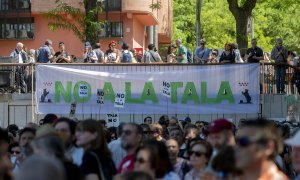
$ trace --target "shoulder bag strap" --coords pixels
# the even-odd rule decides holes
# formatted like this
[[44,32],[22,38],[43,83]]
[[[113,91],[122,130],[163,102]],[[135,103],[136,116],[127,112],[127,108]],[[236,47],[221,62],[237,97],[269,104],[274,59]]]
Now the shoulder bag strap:
[[88,152],[95,157],[97,161],[99,169],[100,176],[101,180],[106,180],[103,173],[102,168],[101,162],[100,161],[96,153],[92,152]]
[[154,61],[157,62],[157,61],[153,55],[151,51],[148,52],[151,54],[151,55]]

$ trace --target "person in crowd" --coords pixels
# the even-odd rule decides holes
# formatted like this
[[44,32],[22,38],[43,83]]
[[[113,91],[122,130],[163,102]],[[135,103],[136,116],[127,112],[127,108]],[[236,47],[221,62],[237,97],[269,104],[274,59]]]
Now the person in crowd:
[[197,140],[192,144],[188,150],[189,160],[190,158],[190,163],[192,167],[192,169],[185,175],[184,179],[187,180],[193,179],[194,180],[199,180],[202,175],[203,175],[208,164],[212,155],[213,150],[211,145],[208,142],[200,140]]
[[174,128],[180,127],[179,124],[179,122],[177,118],[173,116],[173,117],[170,118],[169,123],[167,128],[168,130],[169,133],[171,129]]
[[10,156],[11,163],[13,164],[13,173],[17,173],[17,171],[18,171],[20,167],[19,168],[20,164],[20,161],[22,157],[21,156],[21,149],[18,142],[13,142],[11,143],[10,143],[8,148],[8,152]]
[[167,63],[176,63],[176,54],[177,46],[176,46],[173,44],[168,46],[167,57]]
[[[223,146],[218,153],[214,158],[212,162],[212,167],[215,173],[214,176],[218,179],[230,180],[235,179],[239,179],[239,176],[240,178],[242,172],[236,167],[235,157],[234,152],[234,147],[230,146]],[[205,180],[204,176],[201,177]]]
[[194,54],[195,54],[195,57],[196,63],[203,64],[205,64],[209,62],[211,58],[211,49],[210,49],[206,47],[206,43],[205,39],[201,39],[200,42],[200,47],[197,47]]
[[83,55],[84,63],[97,63],[98,61],[98,59],[96,53],[92,50],[92,46],[91,46],[90,42],[85,42],[85,49]]
[[[295,93],[293,85],[294,86],[295,84],[298,93],[300,96],[300,70],[296,70],[295,69],[291,79],[291,83],[292,89],[291,87],[292,93],[293,94]],[[300,69],[300,62],[299,57],[296,58],[299,60],[294,61],[294,66],[298,68],[299,69]]]
[[165,143],[153,140],[151,141],[145,142],[143,146],[139,147],[137,150],[135,161],[135,170],[143,171],[149,174],[152,178],[156,179],[171,180],[178,180],[180,179],[178,175],[172,171],[173,169]]
[[123,43],[122,47],[122,51],[121,62],[124,63],[132,63],[133,55],[131,51],[129,51],[129,45],[127,43]]
[[54,53],[55,54],[54,50],[52,46],[52,42],[49,38],[48,40],[46,40],[44,45],[37,50],[37,62],[40,63],[50,63],[52,61],[53,57]]
[[152,124],[153,121],[151,116],[148,116],[144,118],[144,123],[149,125]]
[[29,128],[25,128],[21,130],[20,129],[19,136],[19,142],[21,150],[22,156],[22,158],[24,158],[30,155],[31,155],[32,151],[31,153],[30,143],[35,137],[36,130]]
[[243,63],[244,62],[241,56],[240,50],[238,48],[238,44],[236,43],[231,44],[233,45],[233,50],[236,56],[235,57],[235,62],[238,63]]
[[148,47],[148,52],[147,50],[144,54],[143,61],[145,63],[161,63],[162,61],[162,60],[159,54],[155,51],[154,52],[155,46],[154,44],[149,44]]
[[36,50],[32,49],[31,48],[28,52],[28,63],[35,63],[36,61]]
[[200,133],[199,135],[201,139],[205,140],[207,137],[207,132],[209,124],[208,122],[204,121],[196,121],[195,124],[198,128]]
[[178,51],[177,49],[176,59],[177,63],[188,63],[187,56],[187,48],[183,45],[181,40],[179,39],[176,40],[176,44]]
[[167,128],[169,123],[169,119],[168,115],[162,115],[159,119],[158,123],[162,126],[163,130],[163,132],[162,136],[164,139],[168,139],[169,137],[169,133]]
[[54,54],[53,61],[51,62],[56,63],[71,63],[72,61],[70,56],[68,52],[66,51],[64,42],[59,42],[59,51]]
[[275,72],[276,85],[277,93],[281,93],[285,94],[285,82],[286,70],[286,66],[285,66],[287,62],[288,53],[287,49],[283,46],[283,40],[279,38],[279,39],[276,40],[276,45],[272,50],[271,54],[271,58],[275,61],[276,65],[274,66]]
[[66,177],[64,169],[62,164],[58,159],[50,157],[33,155],[26,160],[21,167],[19,172],[16,177],[15,180],[52,180],[66,180]]
[[183,179],[185,175],[189,170],[190,172],[190,166],[188,161],[180,157],[179,156],[179,146],[176,140],[174,139],[168,139],[170,140],[166,141],[166,145],[168,149],[169,156],[171,163],[172,163],[174,172],[178,174],[181,180],[182,179]]
[[101,48],[101,44],[100,43],[96,43],[95,46],[95,48],[93,50],[95,53],[97,57],[98,61],[98,63],[103,63],[104,61],[104,52],[99,48]]
[[208,63],[212,63],[213,64],[218,63],[218,59],[219,51],[216,49],[212,49],[211,53],[211,57],[209,61],[208,62]]
[[296,134],[292,137],[288,139],[285,140],[285,144],[291,146],[292,150],[291,158],[293,167],[296,173],[297,174],[298,174],[296,178],[293,179],[298,180],[300,179],[300,131],[298,130]]
[[278,168],[274,162],[276,155],[282,152],[283,144],[279,131],[274,123],[270,121],[263,119],[256,119],[254,120],[249,120],[244,122],[242,127],[238,131],[236,136],[236,140],[237,144],[235,148],[235,155],[236,167],[243,171],[242,179],[274,179],[287,180],[288,178]]
[[131,52],[133,56],[132,59],[132,63],[140,63],[142,58],[142,56],[141,56],[137,53],[136,49],[132,48],[131,47],[130,52]]
[[109,139],[110,139],[109,143],[112,141],[116,140],[118,138],[117,131],[117,127],[109,127],[107,130]]
[[17,134],[18,136],[19,127],[15,124],[11,124],[6,127],[8,128],[6,128],[9,133],[12,133],[13,136],[15,141],[18,141]]
[[173,139],[177,141],[179,148],[179,157],[183,157],[184,154],[186,150],[186,145],[184,141],[184,135],[182,130],[179,127],[171,129],[169,133],[170,137],[170,139]]
[[150,125],[151,131],[153,132],[152,136],[153,134],[153,139],[157,140],[158,141],[166,142],[166,138],[165,140],[162,136],[163,130],[162,126],[158,123],[154,123]]
[[80,166],[82,162],[82,159],[84,152],[83,148],[79,148],[75,146],[75,136],[76,122],[68,118],[62,117],[63,118],[59,118],[54,124],[54,128],[58,134],[59,134],[63,141],[65,146],[66,151],[65,154],[66,158],[78,166]]
[[108,148],[109,148],[112,154],[112,158],[116,167],[119,167],[120,164],[123,159],[126,155],[126,151],[122,148],[122,142],[121,140],[122,130],[124,126],[124,123],[122,123],[118,126],[117,130],[117,134],[118,138],[116,140],[112,141],[108,144]]
[[86,179],[100,180],[101,179],[111,179],[116,173],[116,169],[113,161],[111,157],[111,153],[107,146],[103,128],[98,121],[90,119],[82,121],[77,125],[75,134],[76,138],[76,144],[84,149],[84,154],[82,159],[82,163],[80,167]]
[[139,125],[142,127],[143,131],[143,140],[142,140],[143,142],[153,139],[153,134],[152,136],[153,132],[151,129],[149,124],[143,124],[145,123]]
[[48,124],[52,125],[58,118],[56,114],[48,113],[50,114],[46,114],[44,118],[39,121],[39,125],[43,125]]
[[121,138],[122,148],[126,151],[126,155],[121,162],[118,169],[118,173],[123,173],[127,171],[130,171],[134,169],[135,155],[136,151],[140,145],[142,141],[143,135],[143,130],[140,125],[133,123],[128,123],[123,126],[122,131]]
[[10,55],[10,57],[14,59],[16,63],[27,63],[28,61],[28,56],[26,51],[24,51],[23,47],[24,47],[23,43],[19,42],[16,45],[16,47],[12,52]]
[[189,140],[190,141],[192,139],[199,138],[199,129],[194,124],[190,124],[186,126],[184,130],[184,136],[186,145],[187,144]]
[[105,56],[104,60],[105,58],[104,62],[107,63],[120,63],[121,59],[121,53],[122,55],[121,51],[116,48],[117,44],[115,41],[111,41],[109,44],[109,48],[105,53],[104,58]]
[[259,47],[257,45],[257,41],[254,37],[251,41],[251,47],[247,50],[245,60],[246,58],[246,62],[251,63],[257,63],[261,61],[259,60],[264,60],[264,55],[263,50]]
[[44,134],[43,136],[38,137],[31,142],[31,145],[33,149],[35,155],[37,155],[40,157],[49,157],[57,159],[61,162],[64,168],[67,179],[68,180],[82,180],[83,178],[82,174],[78,166],[77,166],[65,158],[65,150],[63,141],[61,140],[59,136],[53,133],[49,132],[48,134]]
[[13,178],[12,172],[13,168],[13,166],[9,158],[7,151],[9,146],[10,140],[9,138],[8,131],[4,130],[5,129],[0,128],[0,179],[7,180],[12,180]]
[[[17,66],[16,69],[16,82],[20,91],[25,92],[27,92],[27,88],[28,74],[26,70],[28,68],[25,66]],[[16,63],[28,63],[28,57],[27,52],[23,49],[24,47],[23,43],[19,42],[18,42],[15,49],[14,49],[10,55],[11,59],[12,57]]]
[[222,54],[221,55],[220,60],[219,58],[219,63],[235,63],[235,57],[236,57],[233,47],[232,43],[226,43],[225,46],[225,48]]
[[233,124],[229,121],[226,119],[216,119],[218,120],[214,120],[210,125],[208,129],[208,135],[207,140],[213,147],[214,151],[214,155],[218,153],[216,152],[221,148],[226,145],[233,146],[235,145],[234,128]]

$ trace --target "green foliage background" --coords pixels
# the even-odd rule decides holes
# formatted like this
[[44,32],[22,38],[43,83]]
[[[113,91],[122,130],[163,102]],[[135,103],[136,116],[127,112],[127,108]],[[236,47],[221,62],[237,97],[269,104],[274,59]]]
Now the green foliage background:
[[[285,0],[281,1],[277,0],[258,0],[254,10],[255,36],[258,40],[258,45],[263,48],[265,52],[270,52],[275,43],[275,38],[283,38],[285,45],[291,50],[295,50],[300,52],[300,0]],[[207,47],[216,48],[224,48],[224,44],[227,42],[236,42],[235,31],[235,20],[228,8],[228,2],[225,0],[202,0],[201,21],[201,33],[207,42]],[[195,23],[196,19],[196,0],[173,0],[173,40],[178,39],[182,39],[186,46],[193,50],[196,45],[196,38],[195,31],[196,27]],[[243,0],[239,0],[239,3],[243,3]],[[249,35],[249,40],[251,39],[251,35]]]

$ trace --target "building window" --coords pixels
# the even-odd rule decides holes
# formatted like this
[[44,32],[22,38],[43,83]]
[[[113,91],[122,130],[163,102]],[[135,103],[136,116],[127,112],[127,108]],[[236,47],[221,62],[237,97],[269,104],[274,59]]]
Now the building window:
[[100,28],[99,32],[99,36],[100,38],[107,37],[123,37],[123,26],[122,22],[109,22],[107,23]]
[[23,11],[29,10],[31,9],[30,2],[30,0],[0,0],[0,11],[20,11],[25,10]]
[[103,7],[103,11],[121,11],[121,2],[122,4],[121,0],[103,0],[102,3]]
[[0,18],[0,38],[3,39],[33,39],[34,37],[34,18],[23,18],[19,17],[21,18]]

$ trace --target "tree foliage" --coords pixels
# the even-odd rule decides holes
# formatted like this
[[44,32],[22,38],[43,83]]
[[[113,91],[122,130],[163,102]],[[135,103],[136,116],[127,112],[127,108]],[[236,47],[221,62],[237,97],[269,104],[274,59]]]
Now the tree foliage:
[[96,6],[96,1],[94,0],[90,1],[86,0],[79,4],[85,7],[85,13],[80,8],[76,8],[60,0],[56,0],[57,6],[53,9],[46,13],[44,15],[50,20],[48,24],[49,29],[53,31],[59,29],[69,30],[73,32],[82,42],[89,41],[93,44],[97,39],[97,33],[100,27],[104,23],[98,22],[97,14],[102,10],[99,6]]
[[[283,1],[273,0],[258,0],[253,11],[254,13],[254,26],[255,36],[258,40],[258,45],[262,47],[266,51],[270,52],[273,46],[276,38],[283,38],[285,45],[291,50],[300,50],[300,22],[299,24],[300,16],[300,0],[287,0]],[[207,46],[213,48],[224,48],[224,44],[227,42],[236,42],[236,21],[229,9],[229,5],[227,0],[202,0],[201,23],[201,37],[205,38],[207,42]],[[196,40],[196,0],[174,0],[173,3],[173,36],[174,40],[180,38],[191,49],[195,48]],[[245,6],[246,0],[238,0],[238,4],[240,7]],[[247,40],[251,39],[250,34]]]

